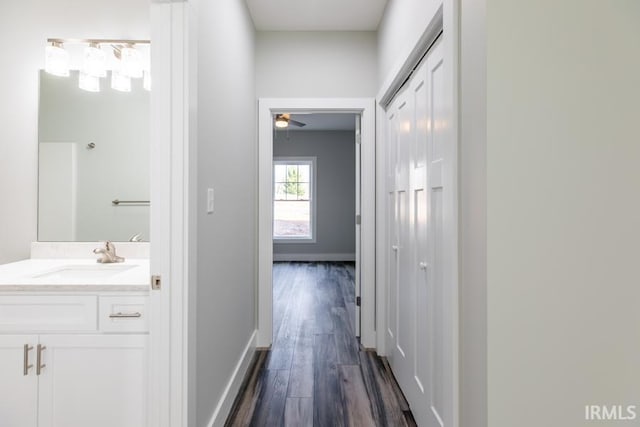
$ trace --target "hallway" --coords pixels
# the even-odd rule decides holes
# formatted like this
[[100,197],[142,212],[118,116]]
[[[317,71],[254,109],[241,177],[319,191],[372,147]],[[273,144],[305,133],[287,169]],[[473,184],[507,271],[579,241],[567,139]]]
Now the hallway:
[[378,357],[375,352],[361,350],[354,332],[355,308],[354,275],[355,271],[353,263],[320,262],[316,263],[289,262],[273,264],[274,300],[274,339],[271,351],[257,351],[226,424],[230,426],[397,426],[415,425],[407,404],[399,390],[385,360]]

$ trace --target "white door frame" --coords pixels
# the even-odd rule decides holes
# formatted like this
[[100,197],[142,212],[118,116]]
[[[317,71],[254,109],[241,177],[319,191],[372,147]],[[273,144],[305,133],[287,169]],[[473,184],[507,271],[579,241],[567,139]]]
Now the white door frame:
[[258,192],[259,196],[258,205],[258,249],[259,253],[258,286],[258,347],[265,348],[271,346],[273,333],[272,280],[273,248],[272,229],[273,220],[272,199],[273,124],[272,114],[280,113],[313,112],[355,113],[361,115],[362,125],[361,154],[362,209],[361,226],[361,290],[362,294],[361,315],[361,344],[367,348],[376,348],[375,287],[375,100],[370,98],[263,98],[259,100],[258,122],[259,136]]
[[195,218],[195,187],[196,162],[194,133],[189,130],[195,123],[189,121],[189,100],[195,89],[195,80],[191,78],[195,50],[192,23],[193,1],[151,0],[151,64],[154,79],[151,94],[150,124],[151,164],[150,194],[151,198],[150,221],[150,274],[161,276],[161,289],[150,291],[150,326],[148,427],[181,427],[189,425],[190,417],[195,416],[195,373],[188,370],[189,365],[194,366],[194,339],[188,339],[194,332],[195,304],[189,304],[195,297]]

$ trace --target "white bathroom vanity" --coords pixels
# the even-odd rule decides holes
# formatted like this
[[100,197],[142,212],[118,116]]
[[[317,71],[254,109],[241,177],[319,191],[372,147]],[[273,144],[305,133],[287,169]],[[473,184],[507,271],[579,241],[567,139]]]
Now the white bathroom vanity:
[[149,324],[148,320],[149,260],[142,258],[126,259],[124,263],[98,264],[94,257],[80,258],[34,258],[0,266],[0,397],[0,424],[4,427],[87,427],[138,427],[147,425]]

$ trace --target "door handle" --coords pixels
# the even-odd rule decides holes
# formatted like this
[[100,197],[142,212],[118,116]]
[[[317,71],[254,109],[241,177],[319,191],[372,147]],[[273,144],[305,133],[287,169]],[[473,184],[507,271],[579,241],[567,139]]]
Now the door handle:
[[37,353],[36,374],[40,376],[42,368],[46,367],[46,364],[41,363],[42,361],[42,353],[46,348],[47,347],[39,344],[38,344],[37,349]]
[[27,344],[24,345],[23,366],[23,375],[27,377],[29,369],[33,367],[33,365],[29,363],[29,353],[33,348],[34,347]]
[[398,251],[399,247],[400,246],[395,245],[391,245],[393,246],[391,247],[393,251]]
[[422,270],[427,270],[428,266],[429,265],[425,262],[420,262],[419,264],[419,268]]

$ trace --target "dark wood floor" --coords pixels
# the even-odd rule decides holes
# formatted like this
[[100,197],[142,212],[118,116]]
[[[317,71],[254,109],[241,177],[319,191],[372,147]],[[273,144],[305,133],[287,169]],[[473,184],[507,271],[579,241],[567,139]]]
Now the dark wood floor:
[[274,338],[271,351],[257,351],[225,426],[297,426],[335,427],[344,426],[414,426],[415,422],[386,362],[374,352],[362,350],[355,335],[354,263],[312,263],[274,263],[273,283],[274,305]]

